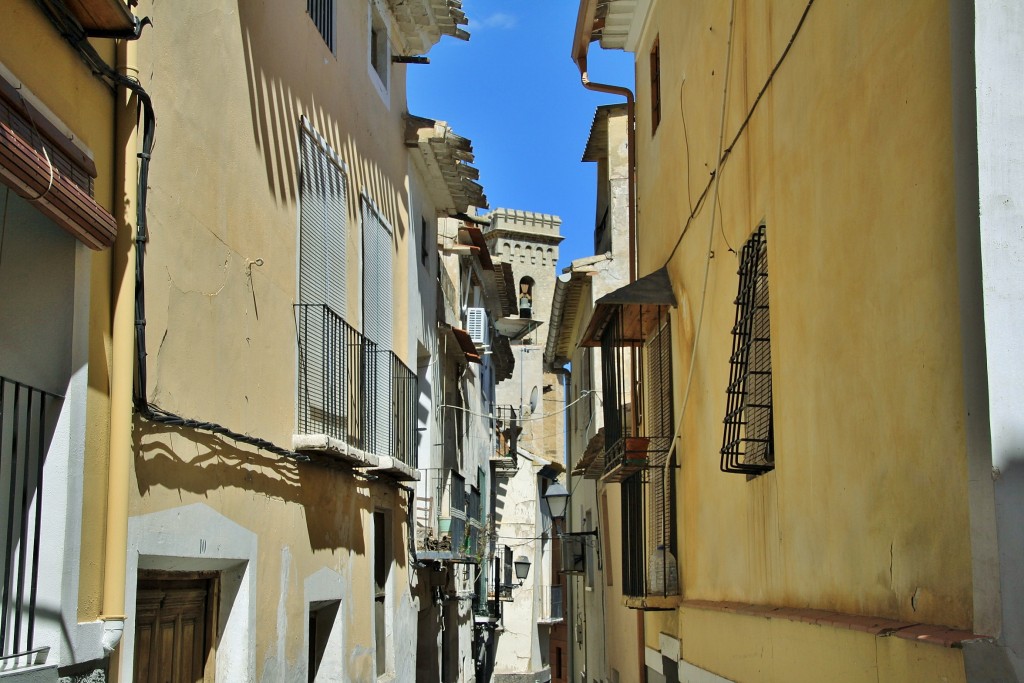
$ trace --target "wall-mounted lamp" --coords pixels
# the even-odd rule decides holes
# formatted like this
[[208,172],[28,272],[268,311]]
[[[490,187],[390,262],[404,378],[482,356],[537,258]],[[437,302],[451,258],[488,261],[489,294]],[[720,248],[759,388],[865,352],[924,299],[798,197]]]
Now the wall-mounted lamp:
[[[554,520],[565,519],[570,497],[569,491],[558,481],[549,486],[543,496],[547,502],[552,516]],[[594,529],[589,531],[573,532],[563,532],[559,533],[559,537],[568,537],[597,536],[598,530]]]
[[529,559],[524,556],[518,556],[514,562],[514,569],[516,577],[519,581],[519,583],[516,587],[520,586],[523,584],[529,573],[531,564]]

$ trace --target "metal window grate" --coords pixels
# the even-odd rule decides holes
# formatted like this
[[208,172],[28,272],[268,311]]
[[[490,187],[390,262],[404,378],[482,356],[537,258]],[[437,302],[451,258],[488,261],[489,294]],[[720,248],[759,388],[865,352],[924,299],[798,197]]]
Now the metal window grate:
[[336,25],[335,0],[307,0],[307,12],[311,18],[332,53],[335,51],[335,29]]
[[741,253],[735,321],[732,331],[733,339],[721,460],[721,471],[753,475],[761,474],[774,468],[773,400],[772,396],[768,272],[765,225],[761,225],[745,244]]
[[25,655],[33,653],[40,566],[40,545],[42,541],[43,489],[44,464],[54,417],[59,409],[60,398],[36,388],[0,376],[0,502],[0,535],[4,551],[0,572],[2,595],[0,602],[0,656]]

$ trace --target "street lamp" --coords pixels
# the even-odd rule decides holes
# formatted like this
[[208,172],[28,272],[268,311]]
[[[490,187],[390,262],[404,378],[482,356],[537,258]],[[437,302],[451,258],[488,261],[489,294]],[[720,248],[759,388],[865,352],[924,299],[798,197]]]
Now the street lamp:
[[564,519],[565,517],[570,495],[568,490],[559,482],[556,482],[547,488],[544,497],[547,501],[552,517],[556,519]]
[[[567,511],[570,497],[569,491],[558,481],[549,486],[543,496],[547,501],[552,516],[554,520],[564,519]],[[597,536],[599,531],[594,529],[589,531],[573,532],[560,532],[559,537],[568,537]]]
[[531,564],[529,559],[524,556],[518,556],[514,562],[514,569],[516,577],[519,581],[520,586],[523,584],[529,573]]

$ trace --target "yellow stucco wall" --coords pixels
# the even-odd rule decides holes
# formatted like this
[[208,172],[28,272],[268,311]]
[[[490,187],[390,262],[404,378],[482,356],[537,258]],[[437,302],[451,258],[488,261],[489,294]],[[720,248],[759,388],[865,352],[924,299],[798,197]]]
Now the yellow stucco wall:
[[[681,408],[701,305],[709,234],[713,253],[691,393],[681,431],[680,514],[681,568],[686,598],[815,608],[971,629],[972,598],[953,208],[949,27],[946,6],[927,2],[814,3],[796,41],[720,174],[689,226],[686,221],[717,164],[731,4],[662,2],[655,2],[637,51],[637,135],[639,186],[639,274],[661,268],[683,230],[685,235],[668,266],[680,305],[673,311],[676,415]],[[776,470],[753,480],[718,471],[737,280],[737,251],[762,221],[768,228]],[[736,2],[723,146],[729,145],[798,23],[805,1]],[[657,37],[661,56],[661,124],[652,136],[648,55]],[[657,648],[657,632],[680,634],[687,622],[678,611],[648,615],[648,644]]]
[[966,683],[961,650],[920,643],[896,637],[880,638],[858,631],[832,628],[779,619],[768,619],[689,609],[683,611],[681,621],[682,657],[693,664],[731,680],[788,683],[937,683]]
[[[113,213],[115,209],[115,108],[113,92],[94,76],[31,0],[8,0],[3,7],[3,19],[0,23],[0,62],[76,137],[77,141],[92,153],[97,172],[94,182],[94,197],[99,204]],[[89,494],[83,499],[81,566],[79,593],[79,621],[92,621],[99,616],[106,475],[109,427],[111,251],[91,252],[89,316],[88,399],[86,410],[84,488]],[[108,64],[115,64],[113,40],[95,40],[92,45]]]
[[[297,346],[293,305],[297,300],[299,118],[304,115],[348,165],[348,322],[362,328],[360,193],[371,197],[395,232],[393,268],[401,282],[408,269],[407,151],[403,145],[405,66],[393,65],[388,103],[381,97],[367,73],[368,23],[367,3],[337,3],[337,55],[331,53],[300,3],[211,3],[192,0],[172,4],[143,1],[135,12],[154,21],[138,45],[140,78],[152,97],[158,119],[148,206],[151,237],[146,261],[149,398],[160,406],[186,416],[210,420],[289,448],[296,421]],[[134,517],[199,502],[258,535],[257,595],[255,622],[255,679],[273,680],[305,662],[303,581],[325,567],[342,575],[354,594],[344,601],[345,675],[349,680],[373,680],[373,510],[390,511],[396,602],[410,601],[405,496],[394,485],[319,466],[300,464],[202,433],[163,428],[141,420],[138,425],[130,512]],[[394,286],[394,352],[411,367],[406,288]]]

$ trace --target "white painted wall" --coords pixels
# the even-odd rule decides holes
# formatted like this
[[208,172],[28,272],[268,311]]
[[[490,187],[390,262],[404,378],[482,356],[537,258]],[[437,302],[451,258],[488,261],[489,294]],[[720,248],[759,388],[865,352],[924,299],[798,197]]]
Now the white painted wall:
[[1019,522],[1024,515],[1024,369],[1024,277],[1024,139],[1024,6],[1016,0],[978,0],[975,4],[975,30],[978,143],[978,181],[985,348],[987,364],[989,422],[999,550],[1002,621],[1001,643],[1005,644],[1018,678],[1024,678],[1024,543],[1024,529]]
[[0,375],[64,397],[52,418],[49,447],[45,456],[40,554],[34,645],[51,647],[47,663],[65,665],[101,658],[102,623],[78,624],[78,589],[80,577],[82,489],[85,445],[91,252],[37,211],[30,204],[0,184],[0,245],[0,342]]

